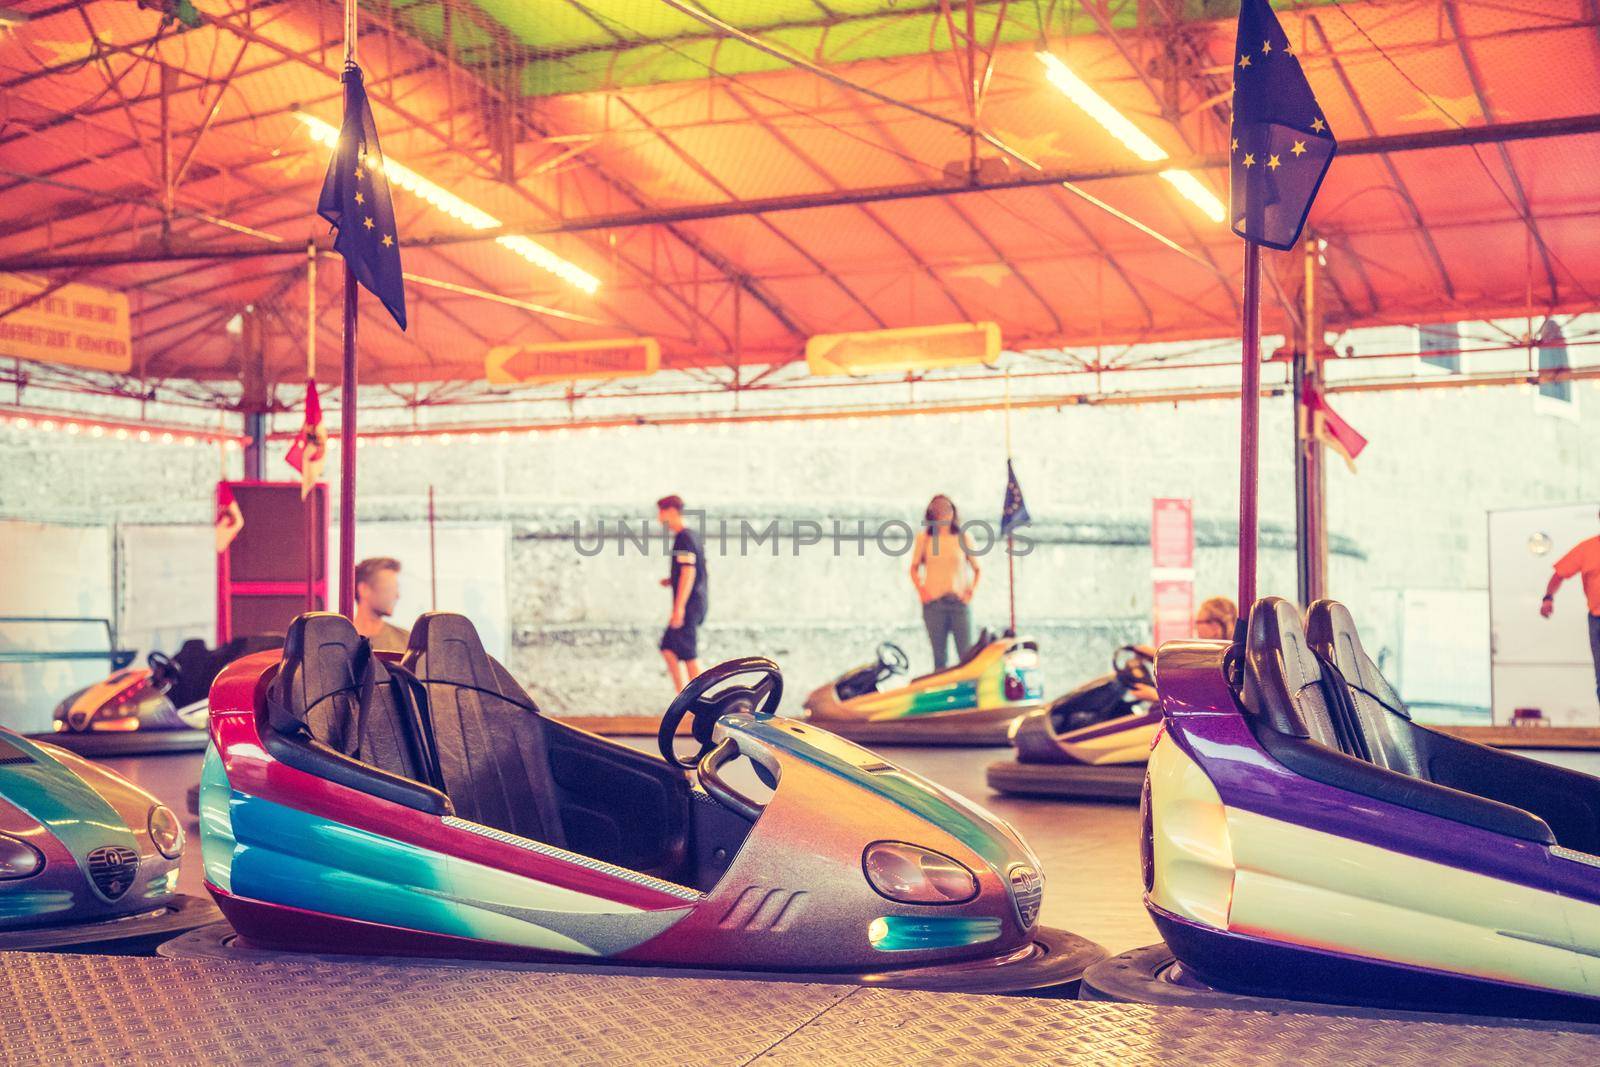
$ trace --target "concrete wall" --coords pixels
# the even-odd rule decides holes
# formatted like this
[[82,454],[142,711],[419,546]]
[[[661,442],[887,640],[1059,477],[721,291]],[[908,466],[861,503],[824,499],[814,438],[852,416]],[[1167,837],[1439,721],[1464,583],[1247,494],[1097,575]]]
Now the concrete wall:
[[[1004,482],[1004,434],[999,415],[609,431],[365,448],[360,453],[362,543],[382,552],[387,526],[410,555],[431,482],[442,521],[504,530],[505,618],[509,666],[552,711],[654,713],[670,695],[654,646],[667,613],[662,546],[581,554],[600,521],[649,520],[658,495],[678,492],[715,523],[778,524],[787,535],[744,556],[711,543],[712,614],[703,638],[707,659],[764,652],[782,663],[794,699],[890,638],[904,645],[919,670],[930,660],[903,558],[853,544],[795,546],[795,522],[873,530],[889,520],[915,522],[933,492],[949,492],[967,518],[997,522]],[[1150,500],[1159,496],[1193,497],[1198,524],[1197,595],[1232,591],[1235,565],[1236,403],[1218,401],[1171,406],[1085,407],[1017,413],[1013,426],[1017,471],[1034,519],[1035,551],[1017,561],[1019,621],[1042,641],[1049,690],[1061,690],[1100,670],[1115,644],[1148,637]],[[1485,513],[1489,508],[1600,497],[1600,393],[1582,384],[1577,413],[1548,414],[1522,389],[1344,394],[1337,407],[1372,443],[1355,476],[1334,462],[1328,474],[1333,588],[1384,641],[1392,639],[1397,590],[1482,590],[1486,582]],[[0,428],[0,517],[100,524],[206,525],[212,481],[237,458],[205,449],[61,438]],[[1289,401],[1278,397],[1264,406],[1262,591],[1294,595]],[[1005,625],[1005,556],[988,555],[975,613],[979,624]],[[427,593],[420,569],[403,590],[413,611]],[[279,450],[268,458],[269,476],[289,476]],[[147,618],[141,604],[122,604],[124,618]]]

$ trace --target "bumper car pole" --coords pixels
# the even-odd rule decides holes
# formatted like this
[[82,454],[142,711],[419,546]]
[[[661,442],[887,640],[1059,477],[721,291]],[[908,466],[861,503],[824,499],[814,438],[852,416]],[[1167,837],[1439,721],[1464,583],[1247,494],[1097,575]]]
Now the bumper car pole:
[[1238,602],[1242,613],[1255,601],[1258,518],[1258,478],[1260,379],[1259,307],[1260,295],[1260,248],[1259,243],[1246,239],[1244,263],[1240,440],[1240,475],[1238,557]]

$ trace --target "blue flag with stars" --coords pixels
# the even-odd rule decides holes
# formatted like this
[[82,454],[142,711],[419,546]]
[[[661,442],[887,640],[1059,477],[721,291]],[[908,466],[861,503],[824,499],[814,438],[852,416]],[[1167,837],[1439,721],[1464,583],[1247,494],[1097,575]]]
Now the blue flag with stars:
[[1000,530],[1001,536],[1008,536],[1018,527],[1028,524],[1031,519],[1010,459],[1007,460],[1007,483],[1001,518]]
[[1267,0],[1242,0],[1234,59],[1233,127],[1231,137],[1231,218],[1233,232],[1242,237],[1274,249],[1287,250],[1296,244],[1316,194],[1338,146],[1288,40]]
[[400,251],[393,207],[376,130],[359,67],[351,64],[344,69],[344,115],[340,136],[319,197],[317,213],[338,231],[333,247],[345,258],[359,283],[378,297],[404,331],[407,321]]

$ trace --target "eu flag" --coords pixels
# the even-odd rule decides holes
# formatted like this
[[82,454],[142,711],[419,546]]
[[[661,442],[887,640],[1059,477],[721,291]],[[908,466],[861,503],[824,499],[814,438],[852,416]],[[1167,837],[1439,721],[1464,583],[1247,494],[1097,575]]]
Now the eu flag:
[[342,77],[345,93],[343,122],[338,143],[328,169],[318,203],[318,213],[338,231],[333,247],[342,255],[361,284],[380,299],[404,331],[406,324],[405,298],[397,229],[380,147],[360,68],[348,63]]
[[1015,528],[1028,524],[1031,520],[1023,495],[1013,469],[1011,460],[1007,460],[1007,484],[1000,525],[1001,536],[1009,536]]
[[1316,194],[1338,146],[1288,40],[1267,0],[1242,0],[1233,62],[1234,84],[1231,144],[1231,227],[1237,235],[1275,249],[1288,250],[1296,244]]

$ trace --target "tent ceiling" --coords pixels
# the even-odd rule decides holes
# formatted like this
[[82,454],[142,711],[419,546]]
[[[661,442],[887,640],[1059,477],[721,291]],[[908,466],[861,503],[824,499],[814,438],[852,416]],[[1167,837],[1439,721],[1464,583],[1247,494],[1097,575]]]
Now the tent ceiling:
[[[966,5],[882,0],[719,0],[704,8],[873,92],[869,95],[768,55],[656,1],[397,0],[362,4],[361,57],[386,153],[603,279],[593,298],[573,290],[404,192],[395,192],[407,271],[453,288],[411,284],[412,329],[404,335],[364,299],[362,359],[368,381],[481,379],[484,350],[496,344],[640,335],[660,337],[667,365],[727,368],[794,360],[811,334],[992,318],[1012,349],[1225,336],[1237,328],[1240,246],[1048,83],[1034,51],[1050,49],[1223,198],[1234,5],[1182,0],[1068,4],[974,3],[969,49]],[[305,358],[305,242],[328,236],[311,212],[329,153],[310,140],[294,108],[338,122],[341,5],[314,1],[199,0],[193,29],[123,0],[11,4],[26,20],[0,33],[1,265],[129,291],[139,376],[239,379],[259,360],[265,382],[300,380]],[[1286,5],[1282,16],[1337,134],[1360,151],[1336,159],[1311,224],[1326,241],[1330,327],[1590,310],[1600,289],[1600,185],[1600,12],[1590,0],[1421,1]],[[971,125],[967,64],[983,84],[975,125],[1183,249],[1181,253],[1059,184],[1032,184],[1032,171],[925,113]],[[318,279],[320,375],[337,377],[338,260],[324,259]],[[1546,136],[1422,148],[1452,130],[1521,129],[1547,119]],[[461,293],[466,287],[571,313],[558,317]],[[248,306],[260,327],[232,333],[224,325]],[[1015,187],[963,190],[975,159],[981,181]],[[1298,264],[1276,255],[1268,265],[1292,281]]]

